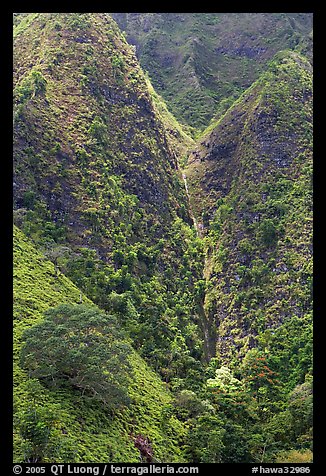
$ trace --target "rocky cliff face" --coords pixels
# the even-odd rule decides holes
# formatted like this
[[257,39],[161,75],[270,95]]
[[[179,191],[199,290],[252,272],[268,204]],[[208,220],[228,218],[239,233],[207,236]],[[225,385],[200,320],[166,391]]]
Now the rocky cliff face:
[[296,53],[289,52],[278,55],[263,76],[252,85],[203,138],[190,156],[186,173],[192,198],[192,207],[206,232],[207,247],[205,308],[216,331],[217,353],[225,358],[245,354],[248,349],[255,345],[261,345],[267,349],[272,345],[274,335],[282,324],[296,323],[297,332],[301,335],[309,328],[311,307],[312,237],[312,195],[311,182],[312,160],[312,80],[310,63]]
[[[298,461],[311,461],[312,286],[312,109],[311,14],[174,14],[36,13],[14,15],[14,220],[20,230],[15,229],[15,376],[17,387],[15,458],[22,461],[34,436],[25,431],[26,423],[37,415],[63,447],[47,447],[41,457],[60,461],[137,461],[141,447],[158,461],[227,462],[277,461],[292,457],[283,452],[292,449]],[[109,314],[128,343],[124,357],[132,365],[129,388],[130,406],[111,416],[102,406],[65,386],[54,388],[42,379],[30,379],[18,359],[24,330],[43,320],[45,310],[61,303],[94,303]],[[133,46],[129,44],[112,17],[116,19]],[[180,126],[170,109],[187,125]],[[137,57],[150,74],[144,74]]]
[[[173,320],[161,321],[161,316],[177,307],[181,288],[183,307],[180,316],[181,324],[183,312],[190,313],[193,321],[202,321],[202,292],[197,292],[202,271],[202,244],[190,226],[194,214],[198,234],[207,240],[205,316],[211,324],[211,336],[204,330],[212,355],[212,342],[217,339],[217,350],[223,356],[243,354],[267,333],[295,315],[301,319],[310,308],[311,257],[311,191],[309,184],[311,169],[311,63],[296,52],[280,53],[265,72],[217,122],[213,122],[190,155],[185,173],[190,193],[190,211],[177,159],[192,142],[178,125],[142,73],[133,52],[109,14],[31,14],[15,20],[15,126],[14,130],[15,162],[15,222],[59,263],[76,283],[103,306],[112,307],[112,291],[139,307],[143,291],[151,303],[144,315],[135,317],[142,329],[132,327],[138,346],[155,355],[154,345],[145,344],[145,327],[159,321],[163,339],[166,324],[173,335]],[[217,31],[227,22],[234,38],[238,57],[250,56],[249,50],[266,60],[273,51],[237,37],[235,31],[250,31],[252,16],[155,15],[126,14],[113,16],[127,24],[140,23],[145,33],[164,26],[174,32],[176,22],[212,21],[209,30],[218,38]],[[266,42],[275,21],[279,27],[285,22],[304,34],[310,29],[310,16],[270,15],[257,14],[258,27],[266,30]],[[165,305],[153,303],[149,296],[154,288],[166,301]],[[184,335],[188,346],[193,345],[195,335]],[[224,38],[219,48],[231,48]],[[60,245],[68,246],[68,255],[60,249]],[[96,266],[88,264],[90,259],[95,259]]]
[[[14,73],[16,106],[15,113],[15,208],[24,208],[33,201],[40,208],[42,204],[47,207],[53,221],[67,230],[72,241],[84,246],[97,246],[103,258],[112,246],[111,239],[104,236],[103,227],[116,231],[123,216],[135,221],[135,206],[143,210],[143,217],[138,219],[139,235],[146,234],[146,228],[156,226],[159,235],[185,201],[182,188],[178,182],[176,158],[168,144],[164,128],[154,111],[152,101],[136,59],[109,15],[39,14],[25,30],[15,38],[15,69]],[[120,208],[119,217],[114,215],[113,208]],[[115,190],[107,190],[110,182]],[[160,210],[160,220],[156,219]]]

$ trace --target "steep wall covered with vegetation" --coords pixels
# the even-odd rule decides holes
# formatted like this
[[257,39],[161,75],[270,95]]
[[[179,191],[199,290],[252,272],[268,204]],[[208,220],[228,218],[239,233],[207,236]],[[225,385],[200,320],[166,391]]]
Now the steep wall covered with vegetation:
[[[168,112],[163,102],[153,91],[138,64],[137,59],[109,14],[29,14],[15,27],[14,112],[14,181],[15,221],[90,298],[104,309],[116,311],[141,354],[151,361],[168,381],[173,377],[186,378],[185,368],[198,367],[202,352],[201,331],[197,324],[196,298],[193,293],[203,265],[196,258],[201,252],[187,208],[187,199],[177,161],[178,154],[184,154],[191,141]],[[183,360],[178,371],[173,362],[177,360]]]
[[128,391],[131,401],[127,407],[114,411],[95,399],[85,398],[82,393],[63,386],[53,387],[41,384],[37,378],[28,378],[28,372],[21,367],[20,354],[24,341],[23,332],[41,322],[45,311],[62,303],[79,304],[82,298],[83,304],[92,304],[69,279],[63,275],[38,251],[20,230],[15,227],[14,232],[14,407],[15,411],[14,428],[14,460],[18,462],[37,456],[42,456],[42,461],[71,462],[92,462],[121,461],[139,462],[139,452],[135,446],[132,437],[141,434],[150,439],[156,461],[180,461],[180,451],[178,447],[178,440],[183,434],[182,424],[170,420],[167,426],[164,410],[171,400],[171,396],[162,382],[129,345],[129,352],[125,357],[130,363],[130,379]]
[[121,29],[125,31],[129,42],[134,45],[142,67],[148,72],[155,88],[163,97],[178,120],[195,129],[204,129],[213,117],[225,111],[239,95],[257,79],[275,53],[286,48],[304,49],[311,54],[310,36],[312,29],[312,15],[295,13],[130,13],[112,13]]
[[190,462],[194,463],[311,462],[312,456],[312,43],[311,14],[196,14],[20,13],[14,15],[14,221],[14,309],[15,461],[36,462]]
[[294,385],[311,367],[312,253],[312,87],[311,66],[307,60],[295,53],[288,52],[277,55],[261,78],[253,84],[204,137],[189,159],[187,174],[194,210],[206,233],[207,254],[205,271],[207,286],[205,305],[206,311],[217,330],[217,355],[237,358],[255,345],[272,353],[280,344],[280,339],[287,341],[277,353],[286,379]]

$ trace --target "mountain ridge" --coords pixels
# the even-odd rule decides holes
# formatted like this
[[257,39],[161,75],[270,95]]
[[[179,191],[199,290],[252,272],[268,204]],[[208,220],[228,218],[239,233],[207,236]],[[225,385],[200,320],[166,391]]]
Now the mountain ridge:
[[[177,160],[191,141],[181,129],[174,129],[175,123],[158,96],[151,97],[151,91],[133,53],[109,15],[75,14],[39,14],[15,39],[17,82],[15,82],[14,175],[14,221],[59,267],[88,297],[105,310],[117,313],[120,321],[133,338],[136,349],[162,373],[165,379],[187,379],[186,367],[200,367],[203,352],[202,333],[196,310],[197,297],[193,291],[201,275],[201,263],[196,260],[201,251],[201,243],[197,240],[187,208],[187,198]],[[20,64],[20,53],[35,42],[40,46],[29,53],[35,64],[30,72],[25,62],[32,61],[24,54],[24,68]],[[187,359],[187,364],[179,369],[172,362]],[[70,67],[73,72],[72,77],[66,74]],[[180,354],[173,349],[180,346]],[[159,339],[161,348],[154,344]]]
[[[259,335],[270,332],[292,314],[302,317],[312,306],[310,292],[305,283],[311,270],[312,207],[309,180],[312,165],[311,158],[312,97],[311,66],[305,59],[293,52],[278,53],[268,70],[227,112],[205,137],[190,157],[187,173],[193,209],[196,213],[197,220],[203,220],[207,232],[208,268],[206,272],[206,280],[209,288],[206,306],[208,313],[213,313],[220,322],[216,324],[220,337],[219,348],[225,358],[233,345],[237,355],[241,352],[240,342],[244,337],[249,348],[254,345],[249,329],[260,321]],[[245,321],[243,335],[239,335],[241,315]],[[264,321],[269,313],[268,308],[273,309],[269,323]],[[250,295],[253,283],[259,291]],[[306,278],[299,278],[301,265]],[[232,315],[237,316],[237,325],[232,324]],[[293,279],[300,281],[295,290]],[[229,296],[229,305],[221,296]],[[270,295],[264,294],[270,285]],[[279,319],[275,321],[275,309]],[[229,324],[231,329],[223,331]],[[300,228],[292,227],[295,222]],[[284,297],[277,298],[278,293]]]
[[172,112],[179,121],[202,131],[214,116],[223,113],[258,77],[263,71],[266,65],[278,51],[288,48],[295,49],[303,48],[308,56],[312,58],[311,45],[309,39],[312,29],[312,15],[296,13],[213,13],[112,13],[113,18],[126,33],[128,41],[135,46],[139,60],[143,68],[148,71],[156,90],[163,96]]

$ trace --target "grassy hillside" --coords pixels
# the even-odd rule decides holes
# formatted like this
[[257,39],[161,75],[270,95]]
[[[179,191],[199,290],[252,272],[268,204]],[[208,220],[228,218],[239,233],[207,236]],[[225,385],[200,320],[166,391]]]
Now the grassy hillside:
[[311,56],[311,43],[308,38],[312,30],[312,14],[288,13],[114,13],[113,16],[117,21],[121,29],[125,31],[129,42],[136,45],[136,52],[142,66],[148,72],[155,88],[164,98],[173,114],[183,123],[197,130],[206,127],[212,118],[224,112],[241,93],[255,81],[264,70],[267,63],[276,52],[286,48],[303,49]]
[[[139,462],[139,453],[130,436],[140,434],[150,438],[154,451],[154,457],[159,461],[181,461],[182,457],[178,446],[178,439],[184,430],[180,423],[174,424],[173,420],[165,420],[164,407],[171,401],[171,397],[165,386],[155,374],[132,349],[127,357],[132,365],[132,375],[129,391],[132,402],[129,408],[112,416],[100,403],[84,399],[79,393],[63,389],[53,389],[42,386],[37,380],[29,378],[19,363],[19,355],[22,344],[22,334],[24,330],[41,321],[44,311],[61,303],[79,303],[81,298],[85,304],[90,302],[71,281],[63,275],[41,254],[35,248],[19,229],[15,227],[14,232],[14,406],[15,413],[14,462],[23,462],[26,443],[20,433],[24,413],[29,410],[42,411],[44,422],[46,414],[54,414],[54,422],[51,427],[53,433],[61,445],[52,461],[59,462],[103,462],[107,461],[124,462]],[[51,461],[50,455],[45,461]]]
[[147,86],[152,98],[155,110],[161,119],[165,127],[167,136],[173,150],[178,158],[179,165],[184,166],[190,151],[195,145],[195,141],[191,136],[191,129],[181,125],[172,114],[168,108],[166,103],[160,95],[154,89],[148,77],[146,77]]
[[279,53],[267,70],[207,133],[189,159],[187,173],[193,209],[206,234],[207,254],[205,275],[207,285],[205,307],[213,326],[216,330],[217,354],[229,359],[244,355],[252,347],[257,345],[266,351],[280,353],[285,378],[290,386],[299,381],[311,366],[312,254],[312,191],[311,187],[312,167],[312,87],[311,66],[305,58],[295,53]]

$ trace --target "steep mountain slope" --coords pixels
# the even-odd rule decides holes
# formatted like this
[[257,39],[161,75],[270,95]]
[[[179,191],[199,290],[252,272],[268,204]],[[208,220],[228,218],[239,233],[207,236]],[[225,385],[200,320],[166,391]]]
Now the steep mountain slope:
[[197,129],[206,127],[212,117],[225,111],[240,94],[256,80],[276,52],[288,48],[304,48],[310,54],[309,38],[312,28],[312,14],[288,13],[112,13],[121,29],[125,31],[129,42],[134,45],[142,67],[147,70],[155,88],[165,99],[171,111],[181,122]]
[[[74,193],[85,192],[83,213],[94,205],[95,198],[90,192],[76,168],[88,164],[87,174],[94,180],[105,166],[107,174],[125,177],[123,185],[130,196],[138,193],[138,201],[154,213],[158,206],[162,206],[168,222],[173,209],[177,209],[183,195],[171,186],[172,170],[176,168],[176,163],[166,141],[162,125],[156,120],[150,98],[135,59],[109,16],[68,15],[37,15],[27,29],[15,39],[15,96],[17,100],[15,138],[23,151],[15,157],[19,168],[16,200],[20,203],[34,170],[44,179],[40,185],[53,191],[51,198],[52,210],[62,210],[58,220],[64,222],[64,214],[69,212],[71,219],[75,241],[91,242],[83,236],[89,217],[82,219],[74,214],[77,207]],[[65,173],[66,188],[69,192],[69,201],[61,186],[55,184],[55,177],[66,162]],[[145,168],[152,181],[147,178],[146,187],[140,188],[144,181]],[[73,73],[67,75],[67,66],[73,67]],[[97,194],[101,194],[103,185],[99,182]],[[44,137],[41,142],[38,133],[41,129]],[[32,165],[26,160],[35,157]],[[37,136],[38,150],[34,150]],[[38,155],[44,150],[46,157]],[[100,156],[105,148],[106,156]],[[33,123],[33,129],[27,127]],[[131,196],[130,201],[137,199]]]
[[312,256],[312,82],[311,64],[303,57],[291,51],[277,54],[267,70],[207,133],[190,157],[187,172],[192,207],[204,235],[207,247],[206,266],[206,294],[204,306],[216,340],[217,355],[225,361],[236,360],[256,345],[281,360],[283,378],[292,386],[300,381],[311,366]]
[[[124,462],[139,462],[139,453],[130,435],[142,434],[150,439],[155,459],[159,461],[182,461],[177,439],[183,432],[180,422],[176,425],[171,418],[167,423],[164,408],[171,400],[170,394],[158,377],[132,349],[127,357],[131,363],[132,369],[129,392],[132,402],[130,406],[124,410],[119,410],[114,416],[99,402],[86,400],[77,392],[72,392],[67,389],[43,387],[37,380],[28,378],[27,372],[21,368],[19,361],[20,350],[22,345],[22,333],[36,323],[41,321],[44,311],[51,307],[64,303],[79,304],[81,297],[84,303],[91,303],[71,281],[55,269],[54,265],[39,252],[16,226],[14,232],[14,408],[15,412],[14,455],[14,462],[26,461],[29,449],[26,439],[26,434],[37,434],[37,428],[30,427],[29,432],[24,431],[25,418],[31,411],[43,415],[39,424],[52,431],[59,447],[54,454],[49,454],[51,447],[47,448],[44,462],[48,461],[65,462],[103,462],[107,461]],[[54,422],[50,427],[47,418],[54,414]]]
[[[192,291],[201,273],[201,264],[195,258],[200,251],[187,209],[187,199],[176,158],[192,142],[180,127],[174,128],[173,119],[158,96],[149,92],[150,85],[139,66],[135,55],[109,14],[29,14],[15,28],[14,59],[15,110],[14,141],[14,191],[16,223],[36,242],[87,295],[104,309],[117,311],[141,353],[160,369],[169,381],[173,372],[171,363],[181,355],[188,360],[201,358],[202,344],[196,321],[196,305]],[[175,346],[183,348],[179,355],[172,350]]]

